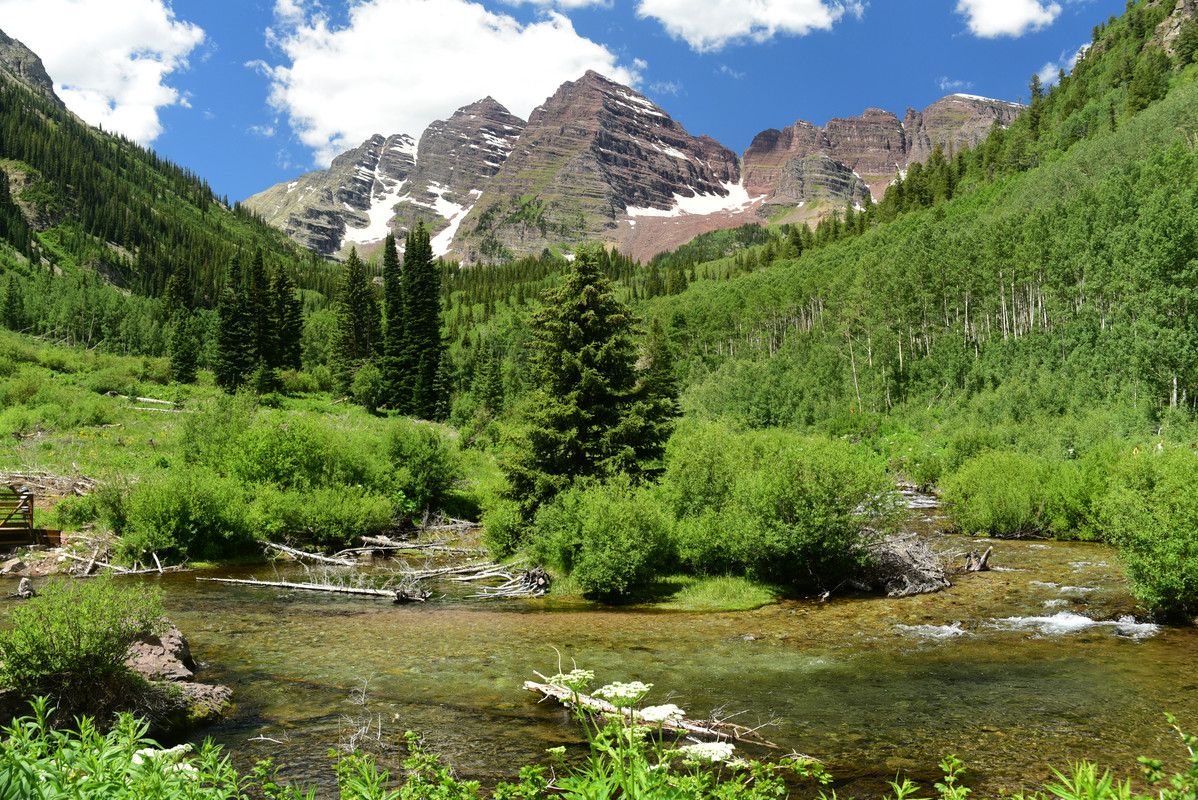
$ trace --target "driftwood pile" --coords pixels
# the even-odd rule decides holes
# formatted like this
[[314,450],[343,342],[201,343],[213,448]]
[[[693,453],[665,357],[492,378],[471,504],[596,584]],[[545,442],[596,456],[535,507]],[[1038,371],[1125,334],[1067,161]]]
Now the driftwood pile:
[[460,582],[499,578],[505,581],[502,585],[495,587],[483,586],[478,593],[469,596],[473,598],[505,598],[540,597],[547,593],[550,583],[550,578],[542,566],[531,569],[524,569],[514,574],[493,564],[494,569],[471,576],[464,576],[451,579]]
[[[777,745],[763,738],[758,732],[759,728],[751,728],[716,719],[696,720],[683,717],[679,719],[667,719],[660,722],[663,729],[682,733],[688,736],[719,740],[731,740],[773,749],[780,749]],[[523,685],[524,690],[541,693],[545,698],[552,697],[567,705],[577,703],[579,707],[595,714],[621,715],[629,719],[636,711],[628,708],[618,708],[607,701],[581,694],[577,694],[566,688],[550,683],[539,683],[526,680]]]
[[62,497],[87,495],[98,487],[97,481],[77,473],[73,475],[56,475],[42,471],[14,471],[0,470],[0,485],[8,485],[21,490],[27,490],[38,496],[49,496]]
[[861,588],[870,591],[877,589],[883,591],[890,597],[901,597],[938,591],[951,586],[944,558],[914,533],[884,536],[869,546],[872,564],[862,577]]

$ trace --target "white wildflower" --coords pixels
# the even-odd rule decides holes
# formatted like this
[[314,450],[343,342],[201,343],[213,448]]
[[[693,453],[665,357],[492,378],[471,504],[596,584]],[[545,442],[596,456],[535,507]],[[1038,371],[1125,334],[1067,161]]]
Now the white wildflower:
[[677,748],[686,760],[704,763],[715,763],[729,761],[736,746],[726,742],[706,742],[688,745]]
[[560,673],[553,676],[549,679],[549,683],[555,685],[565,688],[575,693],[580,693],[587,688],[594,679],[594,672],[590,670],[576,669],[564,674]]
[[685,716],[685,712],[674,704],[666,704],[656,706],[646,707],[639,712],[640,719],[646,722],[653,723],[668,721],[677,721],[681,719]]
[[622,708],[634,706],[642,700],[652,688],[653,684],[647,684],[637,681],[629,683],[618,682],[606,685],[595,692],[595,696],[607,699],[615,705]]

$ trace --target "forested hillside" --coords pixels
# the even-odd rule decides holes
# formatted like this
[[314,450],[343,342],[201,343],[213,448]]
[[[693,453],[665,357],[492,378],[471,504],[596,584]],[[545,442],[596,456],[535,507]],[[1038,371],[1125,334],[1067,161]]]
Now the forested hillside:
[[169,341],[168,317],[152,299],[162,296],[173,278],[180,295],[175,300],[189,308],[213,308],[234,255],[261,250],[269,270],[284,269],[302,288],[327,295],[333,288],[336,269],[297,249],[280,234],[214,193],[202,178],[125,139],[91,128],[50,100],[6,80],[0,86],[0,266],[4,270],[5,322],[10,328],[48,335],[56,340],[134,353],[163,354]]

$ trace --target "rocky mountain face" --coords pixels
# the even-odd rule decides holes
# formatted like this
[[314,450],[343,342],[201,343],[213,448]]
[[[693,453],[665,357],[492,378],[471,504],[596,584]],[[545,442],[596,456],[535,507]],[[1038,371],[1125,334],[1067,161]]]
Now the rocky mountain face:
[[982,141],[995,122],[1007,126],[1022,110],[1020,105],[965,95],[950,95],[920,111],[909,108],[902,119],[892,112],[869,108],[861,116],[831,119],[824,128],[801,120],[786,129],[760,132],[742,158],[708,136],[695,137],[644,96],[592,71],[562,86],[523,122],[490,97],[458,110],[451,118],[432,123],[416,145],[409,136],[375,137],[337,158],[329,170],[314,172],[251,197],[245,203],[304,246],[326,255],[344,257],[351,245],[368,254],[391,229],[401,235],[421,221],[432,230],[434,252],[473,262],[568,249],[583,241],[600,240],[642,260],[683,243],[702,232],[765,220],[806,221],[883,195],[887,184],[912,161],[925,160],[938,142],[950,149]]
[[417,143],[408,135],[373,136],[360,146],[335,158],[328,170],[317,170],[248,198],[244,204],[305,247],[325,256],[345,256],[352,246],[369,254],[392,229],[400,236],[422,220],[436,237],[440,253],[448,252],[448,242],[485,183],[497,173],[526,125],[490,97],[458,110],[451,118],[432,123]]
[[0,74],[52,100],[61,108],[66,107],[54,91],[53,82],[46,71],[41,59],[21,42],[10,37],[0,30]]
[[[376,134],[358,147],[335,158],[329,169],[307,173],[290,182],[276,185],[245,200],[243,204],[264,218],[267,223],[282,230],[301,246],[323,256],[333,256],[340,252],[344,243],[353,237],[353,232],[370,229],[376,203],[392,196],[405,183],[415,166],[416,145],[408,135],[381,136]],[[378,226],[368,232],[378,241],[385,237],[388,229]]]
[[631,225],[621,225],[643,210],[648,216],[667,215],[679,204],[677,198],[727,198],[740,177],[737,155],[708,137],[693,137],[646,97],[589,70],[580,80],[565,84],[532,114],[522,137],[498,174],[482,188],[481,196],[463,223],[454,248],[468,260],[528,253],[589,240],[624,242],[633,230]]
[[[850,201],[863,202],[870,192],[877,201],[897,172],[902,171],[912,162],[926,160],[937,143],[954,149],[966,144],[973,146],[985,138],[995,121],[1006,127],[1022,110],[1022,105],[959,94],[943,98],[921,111],[908,109],[902,121],[892,112],[872,108],[855,117],[833,119],[823,128],[802,120],[783,130],[767,130],[757,135],[743,157],[745,184],[750,194],[766,193],[766,208],[824,199],[839,207]],[[844,168],[825,167],[825,179],[805,180],[797,192],[794,176],[807,173],[814,158],[828,159]]]

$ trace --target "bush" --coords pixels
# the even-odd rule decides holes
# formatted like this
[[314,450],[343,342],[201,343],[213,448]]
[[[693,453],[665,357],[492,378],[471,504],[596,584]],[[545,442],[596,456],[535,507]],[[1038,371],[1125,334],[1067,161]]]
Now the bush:
[[175,468],[136,485],[130,492],[127,502],[127,518],[121,549],[125,558],[143,560],[154,553],[171,558],[217,559],[245,552],[252,548],[254,539],[242,486],[200,465]]
[[679,430],[669,445],[663,490],[678,520],[678,548],[685,564],[695,572],[748,574],[773,581],[819,586],[835,582],[862,562],[871,525],[885,521],[893,508],[891,483],[881,458],[869,450],[838,440],[803,437],[785,430],[736,432],[719,423],[698,423]]
[[1188,449],[1157,454],[1141,454],[1116,475],[1114,487],[1102,501],[1100,519],[1103,530],[1120,549],[1133,594],[1149,610],[1169,616],[1193,618],[1198,615],[1198,456]]
[[37,597],[13,607],[9,619],[13,627],[0,637],[0,682],[27,698],[49,696],[67,720],[74,713],[108,713],[126,700],[129,682],[136,680],[124,661],[129,644],[140,635],[160,631],[164,624],[160,594],[141,584],[118,585],[108,577],[85,581],[52,580],[42,587]]
[[[148,725],[127,713],[121,715],[109,733],[103,735],[89,717],[78,720],[78,731],[52,730],[45,700],[33,703],[34,716],[18,719],[5,729],[0,747],[0,799],[21,800],[28,798],[104,797],[108,800],[140,800],[145,797],[160,800],[223,800],[242,796],[243,783],[219,747],[206,742],[194,762],[186,754],[191,748],[187,744],[163,751],[147,737]],[[300,798],[298,791],[289,796]]]
[[498,498],[486,506],[483,517],[483,542],[498,558],[505,558],[517,552],[527,541],[527,526],[523,518],[521,507],[516,501]]
[[943,496],[955,524],[964,531],[996,536],[1048,535],[1061,539],[1072,538],[1093,539],[1100,535],[1096,522],[1097,506],[1104,494],[1119,455],[1111,445],[1094,449],[1078,460],[1060,460],[1024,453],[997,451],[987,451],[965,462],[958,471],[942,481]]
[[565,491],[538,511],[533,526],[533,540],[530,549],[534,558],[551,565],[574,580],[585,598],[610,600],[625,596],[656,577],[670,552],[670,522],[667,508],[647,487],[633,487],[626,476],[604,483],[582,482]]
[[392,491],[397,497],[401,496],[411,509],[418,511],[428,508],[441,501],[462,474],[460,455],[451,443],[431,426],[398,418],[391,426],[385,445],[386,457],[392,468]]
[[1044,510],[1047,500],[1045,481],[1048,469],[1042,458],[1022,453],[986,451],[964,463],[958,471],[950,475],[942,481],[943,497],[950,508],[950,515],[955,525],[967,533],[995,536],[1015,536],[1048,533],[1048,525]]
[[378,535],[388,527],[392,519],[391,501],[387,497],[360,486],[330,486],[301,491],[283,491],[273,487],[265,486],[259,488],[249,510],[249,527],[270,539],[295,536],[331,547],[344,548],[353,545],[360,536]]

